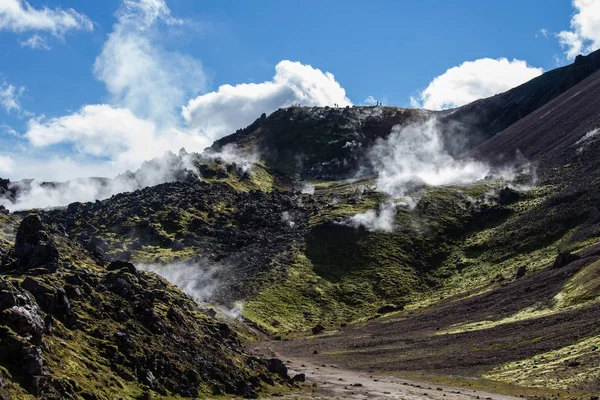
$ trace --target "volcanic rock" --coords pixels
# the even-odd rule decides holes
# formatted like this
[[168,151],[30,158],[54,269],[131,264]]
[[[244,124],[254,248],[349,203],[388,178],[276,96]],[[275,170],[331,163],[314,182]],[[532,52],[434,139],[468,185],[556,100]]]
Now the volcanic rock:
[[46,267],[50,270],[54,270],[58,267],[59,255],[58,250],[47,232],[43,223],[38,215],[30,215],[23,220],[20,225],[17,232],[14,250],[18,266],[25,270],[38,267]]

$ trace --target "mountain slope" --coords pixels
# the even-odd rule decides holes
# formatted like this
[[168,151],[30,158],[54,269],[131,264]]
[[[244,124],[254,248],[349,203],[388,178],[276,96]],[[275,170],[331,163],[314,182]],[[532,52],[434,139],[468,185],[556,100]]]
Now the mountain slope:
[[54,226],[44,225],[34,213],[20,223],[13,248],[2,257],[0,284],[0,370],[2,398],[75,398],[79,399],[144,398],[160,395],[174,398],[226,394],[253,396],[264,386],[273,385],[278,378],[267,371],[267,362],[248,356],[235,331],[230,326],[207,315],[195,302],[169,283],[155,274],[139,271],[131,264],[119,261],[106,265],[102,259],[88,253]]
[[442,114],[441,120],[445,123],[460,123],[463,127],[465,136],[468,141],[465,147],[469,149],[481,144],[492,137],[564,93],[593,74],[600,69],[600,49],[586,56],[578,55],[573,64],[549,71],[521,85],[506,92],[487,98],[478,100],[466,105]]
[[506,92],[465,105],[456,109],[438,112],[391,107],[313,108],[291,107],[279,110],[268,116],[264,115],[249,126],[215,142],[211,149],[217,151],[228,145],[234,145],[247,149],[256,148],[268,166],[287,175],[301,179],[332,180],[354,176],[360,166],[367,169],[362,173],[370,173],[365,158],[366,152],[376,140],[388,136],[393,126],[414,123],[433,117],[439,120],[441,134],[445,137],[449,151],[457,155],[474,148],[557,97],[600,70],[600,50],[585,56],[578,56],[573,64],[549,71],[534,79]]
[[473,156],[499,163],[512,160],[517,152],[536,163],[542,179],[552,175],[555,169],[568,164],[570,169],[584,174],[593,173],[597,170],[597,157],[593,156],[597,148],[600,124],[600,72],[596,72],[585,80],[509,127],[473,150]]
[[427,118],[432,113],[422,110],[404,109],[393,107],[355,107],[349,108],[289,107],[284,109],[280,109],[268,116],[264,115],[249,126],[215,142],[211,149],[216,152],[228,145],[233,145],[243,149],[256,149],[268,166],[288,176],[303,179],[333,180],[351,175],[363,163],[364,153],[376,140],[389,134],[393,126]]

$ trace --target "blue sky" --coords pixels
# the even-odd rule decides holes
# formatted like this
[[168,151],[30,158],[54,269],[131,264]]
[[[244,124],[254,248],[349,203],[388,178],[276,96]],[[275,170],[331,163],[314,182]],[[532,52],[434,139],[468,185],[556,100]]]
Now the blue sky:
[[[49,179],[43,159],[56,164],[59,180],[87,172],[113,174],[159,152],[165,143],[200,149],[215,138],[243,126],[263,112],[269,112],[292,101],[304,104],[362,104],[369,96],[390,105],[441,108],[454,106],[501,91],[570,61],[575,51],[587,52],[596,48],[600,39],[589,25],[594,24],[599,0],[554,1],[540,0],[492,2],[471,0],[453,1],[307,1],[300,2],[270,1],[125,0],[81,1],[67,0],[0,0],[12,4],[12,11],[0,10],[0,86],[6,97],[14,100],[13,106],[0,108],[0,158],[0,174],[14,179],[34,175]],[[149,59],[158,59],[146,72],[135,57],[137,45]],[[270,86],[240,87],[227,94],[219,91],[219,86],[271,82]],[[111,126],[97,127],[102,120],[127,121],[126,127],[112,127],[117,131],[112,138]],[[26,22],[27,13],[45,12],[46,20],[36,23]],[[141,135],[123,140],[115,137],[132,129]],[[284,59],[302,64],[280,65],[279,80],[274,69]],[[138,147],[157,138],[149,150]],[[72,23],[60,25],[66,12]],[[140,27],[139,22],[148,16],[150,23]],[[466,65],[461,64],[488,58],[492,60]],[[479,79],[493,69],[497,74]],[[335,78],[326,78],[324,72],[331,72]],[[452,67],[457,67],[452,74],[444,75]],[[495,61],[506,57],[505,64]],[[185,105],[189,112],[180,114]],[[255,106],[246,105],[256,99]]]

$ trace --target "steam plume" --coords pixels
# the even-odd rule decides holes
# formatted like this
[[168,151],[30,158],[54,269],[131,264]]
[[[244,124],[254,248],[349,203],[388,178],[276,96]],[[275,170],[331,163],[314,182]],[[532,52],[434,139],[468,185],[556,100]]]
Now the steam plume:
[[[412,206],[416,202],[410,197],[412,192],[423,186],[438,186],[452,184],[466,184],[478,181],[495,174],[500,174],[506,177],[512,174],[511,170],[495,171],[485,163],[469,159],[454,158],[447,149],[439,122],[436,118],[429,118],[424,121],[415,122],[404,126],[395,126],[389,136],[376,142],[368,152],[368,159],[377,177],[375,186],[377,190],[387,194],[390,200],[380,204],[379,211],[371,210],[350,217],[344,223],[354,227],[362,226],[369,230],[389,232],[393,231],[396,210],[399,205]],[[454,144],[463,142],[460,136],[460,127],[454,126],[452,130]],[[403,199],[399,203],[390,199]]]
[[144,162],[136,172],[127,171],[113,179],[101,178],[82,178],[60,183],[46,183],[33,180],[26,180],[10,183],[10,189],[14,196],[0,197],[0,204],[12,211],[17,211],[38,208],[49,208],[65,206],[74,202],[84,202],[105,199],[113,195],[124,192],[129,192],[168,182],[202,179],[195,165],[216,161],[227,164],[236,164],[243,172],[249,172],[252,166],[258,159],[258,153],[242,151],[233,146],[225,146],[220,152],[188,153],[182,148],[177,155],[169,151],[162,156],[149,161]]

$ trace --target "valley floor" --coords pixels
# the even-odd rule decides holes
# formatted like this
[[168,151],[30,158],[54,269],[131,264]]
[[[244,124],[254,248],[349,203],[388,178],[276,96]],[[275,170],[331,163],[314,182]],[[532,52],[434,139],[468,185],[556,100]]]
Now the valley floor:
[[[568,288],[584,278],[589,291],[597,291],[600,247],[595,245],[579,253],[580,259],[558,269],[546,268],[530,275],[493,289],[465,297],[446,300],[437,305],[407,310],[337,328],[332,327],[319,335],[304,336],[290,333],[279,340],[265,341],[256,345],[255,351],[268,357],[279,356],[294,372],[303,373],[315,385],[310,396],[328,398],[405,398],[457,399],[478,398],[507,399],[511,397],[588,399],[600,390],[600,368],[597,361],[597,350],[600,346],[599,303],[585,301],[590,293],[571,294]],[[569,297],[578,298],[577,302],[567,303]],[[501,393],[505,395],[493,395],[486,392]]]
[[288,357],[274,351],[278,346],[273,342],[263,342],[255,348],[256,354],[265,357],[279,357],[285,360],[291,375],[303,373],[307,378],[306,390],[300,393],[294,393],[283,396],[280,398],[345,399],[393,399],[416,400],[420,399],[447,400],[469,400],[473,399],[506,400],[517,399],[518,397],[491,393],[470,388],[463,388],[404,379],[396,377],[349,369],[333,364],[323,364],[318,361],[318,356],[311,359]]

